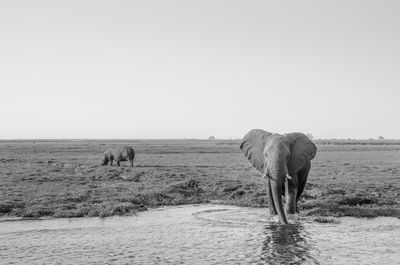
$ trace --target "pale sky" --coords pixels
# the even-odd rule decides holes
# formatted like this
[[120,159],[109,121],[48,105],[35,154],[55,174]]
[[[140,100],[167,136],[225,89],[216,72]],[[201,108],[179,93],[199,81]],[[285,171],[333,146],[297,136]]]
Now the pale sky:
[[0,1],[0,139],[37,138],[206,138],[211,135],[220,138],[240,138],[253,127],[280,133],[299,131],[313,134],[315,138],[376,138],[381,135],[387,138],[400,138],[400,1],[234,1],[230,0],[194,1],[157,0],[149,1],[29,1]]

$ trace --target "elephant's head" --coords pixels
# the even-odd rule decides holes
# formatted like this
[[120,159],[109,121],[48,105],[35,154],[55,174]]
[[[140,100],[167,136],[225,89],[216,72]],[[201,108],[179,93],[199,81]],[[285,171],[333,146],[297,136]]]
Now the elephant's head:
[[274,206],[282,223],[287,223],[286,215],[283,209],[282,196],[281,196],[284,185],[287,178],[291,179],[291,175],[296,175],[309,161],[315,157],[316,151],[316,147],[308,137],[302,133],[292,133],[283,135],[270,133],[259,129],[254,129],[245,135],[240,146],[242,151],[255,168],[263,174],[268,180],[270,187],[266,187],[271,190],[274,205],[269,205],[270,208]]
[[105,152],[103,155],[103,158],[101,162],[101,165],[107,165],[109,161],[108,156],[107,152],[106,154]]

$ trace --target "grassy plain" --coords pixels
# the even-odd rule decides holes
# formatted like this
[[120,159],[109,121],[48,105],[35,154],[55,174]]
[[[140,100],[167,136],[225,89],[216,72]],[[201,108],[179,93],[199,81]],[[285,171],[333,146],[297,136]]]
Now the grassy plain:
[[[0,217],[71,217],[94,216],[127,215],[153,206],[214,202],[247,206],[266,207],[267,203],[264,182],[261,176],[244,157],[238,147],[240,141],[226,140],[153,140],[127,141],[4,141],[0,142]],[[354,216],[358,217],[391,216],[400,217],[400,143],[396,142],[382,145],[378,144],[349,143],[341,145],[336,142],[316,142],[318,147],[317,157],[313,160],[308,182],[303,198],[300,204],[301,215],[326,216]],[[133,169],[123,162],[121,167],[113,166],[100,166],[101,154],[106,148],[122,144],[133,145],[137,155]]]

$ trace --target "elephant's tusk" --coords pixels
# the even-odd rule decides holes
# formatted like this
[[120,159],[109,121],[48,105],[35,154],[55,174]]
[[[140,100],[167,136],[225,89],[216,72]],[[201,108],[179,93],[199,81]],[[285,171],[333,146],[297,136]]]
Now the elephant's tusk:
[[286,174],[286,177],[291,180],[293,178],[288,174]]

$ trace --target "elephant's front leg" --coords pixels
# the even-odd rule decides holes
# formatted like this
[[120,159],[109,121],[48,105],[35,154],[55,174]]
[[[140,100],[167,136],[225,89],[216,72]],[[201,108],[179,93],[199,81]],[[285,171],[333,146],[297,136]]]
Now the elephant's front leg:
[[295,214],[297,209],[297,201],[298,183],[298,179],[296,174],[293,174],[291,179],[286,178],[285,185],[285,195],[286,199],[285,210],[287,214]]
[[298,204],[299,201],[303,192],[307,181],[308,175],[311,165],[312,164],[308,161],[304,167],[297,173],[298,181],[298,189],[296,201],[296,212],[299,213]]

